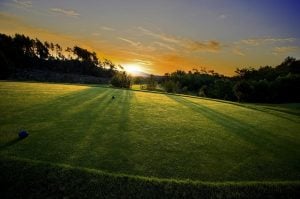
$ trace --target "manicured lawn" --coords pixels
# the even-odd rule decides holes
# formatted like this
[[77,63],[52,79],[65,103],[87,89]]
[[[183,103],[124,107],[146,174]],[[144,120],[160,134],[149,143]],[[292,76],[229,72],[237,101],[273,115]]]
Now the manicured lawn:
[[[4,157],[19,158],[100,170],[115,173],[152,177],[174,179],[186,179],[215,182],[232,181],[295,181],[300,180],[300,104],[270,105],[238,104],[204,99],[117,89],[92,86],[34,83],[8,82],[0,82],[0,156]],[[27,130],[30,134],[28,138],[21,140],[16,139],[21,128]],[[112,96],[116,97],[113,101]]]

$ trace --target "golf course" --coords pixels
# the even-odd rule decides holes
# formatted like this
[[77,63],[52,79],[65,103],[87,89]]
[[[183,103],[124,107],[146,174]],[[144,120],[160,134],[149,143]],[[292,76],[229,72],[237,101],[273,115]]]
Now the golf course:
[[[99,197],[104,196],[117,197],[125,191],[128,197],[152,197],[159,196],[189,198],[203,196],[203,198],[220,197],[237,198],[241,197],[258,198],[266,194],[286,198],[295,198],[299,195],[300,177],[300,103],[282,104],[262,104],[240,103],[188,96],[112,88],[105,86],[65,84],[38,83],[0,81],[0,157],[1,181],[5,181],[8,196],[19,196],[13,190],[20,186],[20,194],[39,186],[41,191],[32,193],[31,197],[64,196]],[[20,140],[18,134],[21,130],[27,131],[29,136]],[[50,185],[43,187],[42,178],[47,178]],[[80,190],[85,195],[79,195]],[[51,192],[44,193],[45,189]]]

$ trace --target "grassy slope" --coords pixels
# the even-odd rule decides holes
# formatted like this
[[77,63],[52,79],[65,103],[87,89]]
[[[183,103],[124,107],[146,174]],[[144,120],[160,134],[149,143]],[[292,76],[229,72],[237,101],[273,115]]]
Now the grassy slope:
[[[81,167],[97,169],[115,173],[123,173],[132,175],[151,176],[162,178],[187,179],[206,181],[292,181],[300,179],[300,140],[299,131],[300,127],[299,104],[284,106],[237,105],[209,100],[160,94],[94,87],[51,84],[0,82],[0,109],[1,113],[0,124],[0,155],[8,157],[19,157],[46,162],[61,163]],[[30,136],[22,141],[16,139],[17,133],[21,129],[29,130]],[[116,96],[115,100],[110,99],[112,95]]]
[[2,158],[0,162],[0,177],[2,184],[0,187],[1,198],[181,198],[204,198],[250,198],[260,198],[264,199],[269,198],[299,198],[300,192],[300,182],[237,182],[215,183],[189,181],[165,180],[124,175],[109,174],[98,170],[94,170],[83,168],[70,167],[69,165],[59,165],[50,163],[10,157],[11,158]]

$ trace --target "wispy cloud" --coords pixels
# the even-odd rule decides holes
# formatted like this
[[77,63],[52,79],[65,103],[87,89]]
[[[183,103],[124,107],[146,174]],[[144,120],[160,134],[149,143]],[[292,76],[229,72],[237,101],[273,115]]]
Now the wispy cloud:
[[235,43],[240,44],[242,44],[252,46],[257,46],[265,44],[283,43],[285,43],[292,42],[296,40],[295,38],[251,38],[247,39],[241,40]]
[[181,41],[174,37],[174,36],[161,33],[155,33],[149,30],[142,27],[138,27],[139,30],[146,35],[148,35],[154,37],[158,39],[160,39],[167,42],[174,43],[178,43]]
[[234,47],[232,50],[233,53],[240,56],[245,56],[245,54],[243,53],[239,47]]
[[[260,38],[249,38],[240,40],[232,43],[232,45],[228,45],[232,47],[232,53],[241,56],[245,56],[245,54],[243,51],[243,50],[255,47],[259,47],[263,46],[268,47],[273,47],[276,45],[282,45],[290,43],[293,43],[298,39],[290,37],[285,38],[269,37],[264,37]],[[293,48],[289,47],[277,47],[273,49],[273,54],[277,54],[282,53],[285,51],[292,51]]]
[[160,42],[154,42],[154,44],[167,49],[172,51],[176,51],[174,50],[176,49],[167,44]]
[[138,27],[138,29],[146,35],[148,35],[161,40],[165,42],[171,43],[190,51],[201,51],[212,52],[216,52],[220,50],[221,46],[220,42],[212,40],[208,41],[199,41],[193,40],[186,38],[178,37],[173,35],[162,33],[156,33],[142,27]]
[[297,46],[285,46],[281,47],[275,47],[273,50],[273,54],[277,55],[280,54],[286,54],[292,52],[294,52],[300,50],[300,48]]
[[71,17],[76,17],[80,16],[80,14],[74,10],[70,10],[59,8],[51,8],[50,10],[53,12],[65,15]]
[[[118,37],[118,39],[125,42],[129,44],[133,47],[135,47],[130,50],[133,51],[139,52],[138,54],[142,53],[140,52],[147,53],[151,53],[155,51],[157,49],[153,46],[149,45],[144,45],[140,42],[134,41],[133,40],[122,37]],[[122,49],[126,51],[128,51],[128,47],[124,48],[126,49],[122,48]]]
[[13,2],[14,2],[18,5],[24,7],[28,7],[26,8],[32,7],[32,1],[28,1],[18,0],[13,0]]
[[133,59],[134,62],[138,64],[145,65],[153,65],[153,62],[149,60],[135,59]]
[[141,45],[141,43],[139,42],[135,42],[131,40],[124,38],[120,37],[117,39],[119,39],[130,44],[131,45],[137,47]]
[[189,49],[193,51],[201,51],[214,52],[218,52],[220,50],[221,46],[220,42],[212,40],[210,41],[201,42],[197,41],[190,40],[186,40],[184,46]]
[[110,27],[104,26],[102,26],[101,29],[107,31],[115,31],[115,29]]

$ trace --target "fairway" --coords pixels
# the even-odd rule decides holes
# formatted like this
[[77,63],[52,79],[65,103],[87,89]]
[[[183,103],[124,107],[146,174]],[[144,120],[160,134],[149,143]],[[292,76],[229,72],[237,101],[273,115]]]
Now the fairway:
[[[230,102],[183,96],[108,88],[109,87],[58,84],[11,82],[0,82],[0,157],[15,157],[55,164],[64,164],[73,166],[100,170],[112,173],[172,179],[185,179],[214,182],[237,181],[296,181],[300,179],[300,104],[267,105],[241,104]],[[29,138],[18,140],[18,132],[23,129],[30,133]]]

